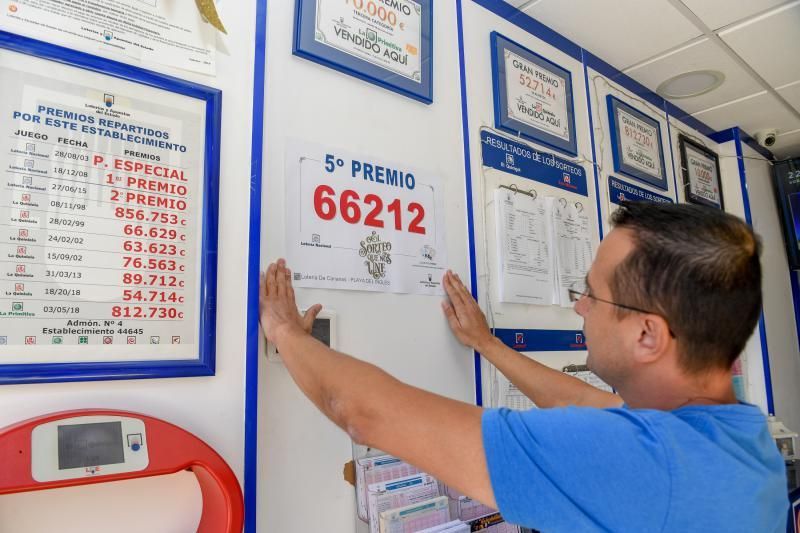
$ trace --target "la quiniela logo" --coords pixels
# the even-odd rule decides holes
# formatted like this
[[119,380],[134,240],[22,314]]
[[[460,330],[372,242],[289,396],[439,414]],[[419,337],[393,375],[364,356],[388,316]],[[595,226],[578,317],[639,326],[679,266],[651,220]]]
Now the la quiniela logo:
[[386,265],[391,264],[391,253],[392,246],[391,242],[386,241],[382,241],[380,236],[374,230],[373,232],[360,242],[359,256],[365,259],[364,263],[371,277],[376,280],[386,277]]

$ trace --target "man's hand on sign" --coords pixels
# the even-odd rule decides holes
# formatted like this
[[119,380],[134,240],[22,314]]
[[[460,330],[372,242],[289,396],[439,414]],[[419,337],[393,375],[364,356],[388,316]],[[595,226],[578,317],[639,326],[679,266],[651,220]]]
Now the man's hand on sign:
[[303,316],[298,311],[291,279],[291,272],[287,267],[284,259],[280,259],[275,263],[271,263],[265,273],[261,275],[260,288],[260,322],[267,340],[277,345],[281,336],[294,333],[310,333],[315,319],[323,307],[319,304],[312,305]]
[[484,347],[489,345],[494,339],[489,327],[485,316],[467,288],[456,274],[448,270],[443,277],[443,285],[450,301],[442,301],[442,307],[453,333],[462,344],[482,352]]

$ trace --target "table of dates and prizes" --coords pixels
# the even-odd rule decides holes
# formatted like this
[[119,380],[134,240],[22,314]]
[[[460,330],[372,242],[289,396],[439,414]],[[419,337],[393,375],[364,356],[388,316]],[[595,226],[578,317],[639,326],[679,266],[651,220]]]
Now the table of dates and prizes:
[[197,274],[196,200],[199,195],[191,186],[199,181],[189,168],[169,164],[170,154],[163,150],[149,150],[119,142],[111,143],[95,137],[68,137],[14,124],[15,131],[7,131],[8,147],[3,199],[0,207],[1,249],[5,250],[0,265],[3,280],[0,310],[0,345],[113,345],[193,343]]

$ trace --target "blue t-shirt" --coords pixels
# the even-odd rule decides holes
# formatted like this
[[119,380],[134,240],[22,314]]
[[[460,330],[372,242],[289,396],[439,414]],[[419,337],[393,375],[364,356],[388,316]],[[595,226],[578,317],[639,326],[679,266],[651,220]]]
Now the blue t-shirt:
[[768,431],[765,417],[751,404],[707,406],[689,406],[672,411],[572,407],[518,411],[487,409],[482,418],[483,441],[494,495],[500,511],[508,522],[541,530],[546,533],[602,531],[623,532],[732,532],[785,533],[788,502],[784,462]]

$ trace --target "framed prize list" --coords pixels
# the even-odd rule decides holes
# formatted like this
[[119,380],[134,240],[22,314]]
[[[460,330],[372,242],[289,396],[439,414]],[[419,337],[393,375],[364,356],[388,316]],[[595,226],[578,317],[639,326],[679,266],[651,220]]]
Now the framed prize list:
[[377,0],[296,0],[293,54],[428,104],[433,103],[432,80],[432,41],[433,35],[432,0],[395,0],[388,2]]
[[3,194],[0,211],[0,383],[170,377],[214,374],[217,219],[221,91],[0,31],[0,112],[5,117],[0,152]]

